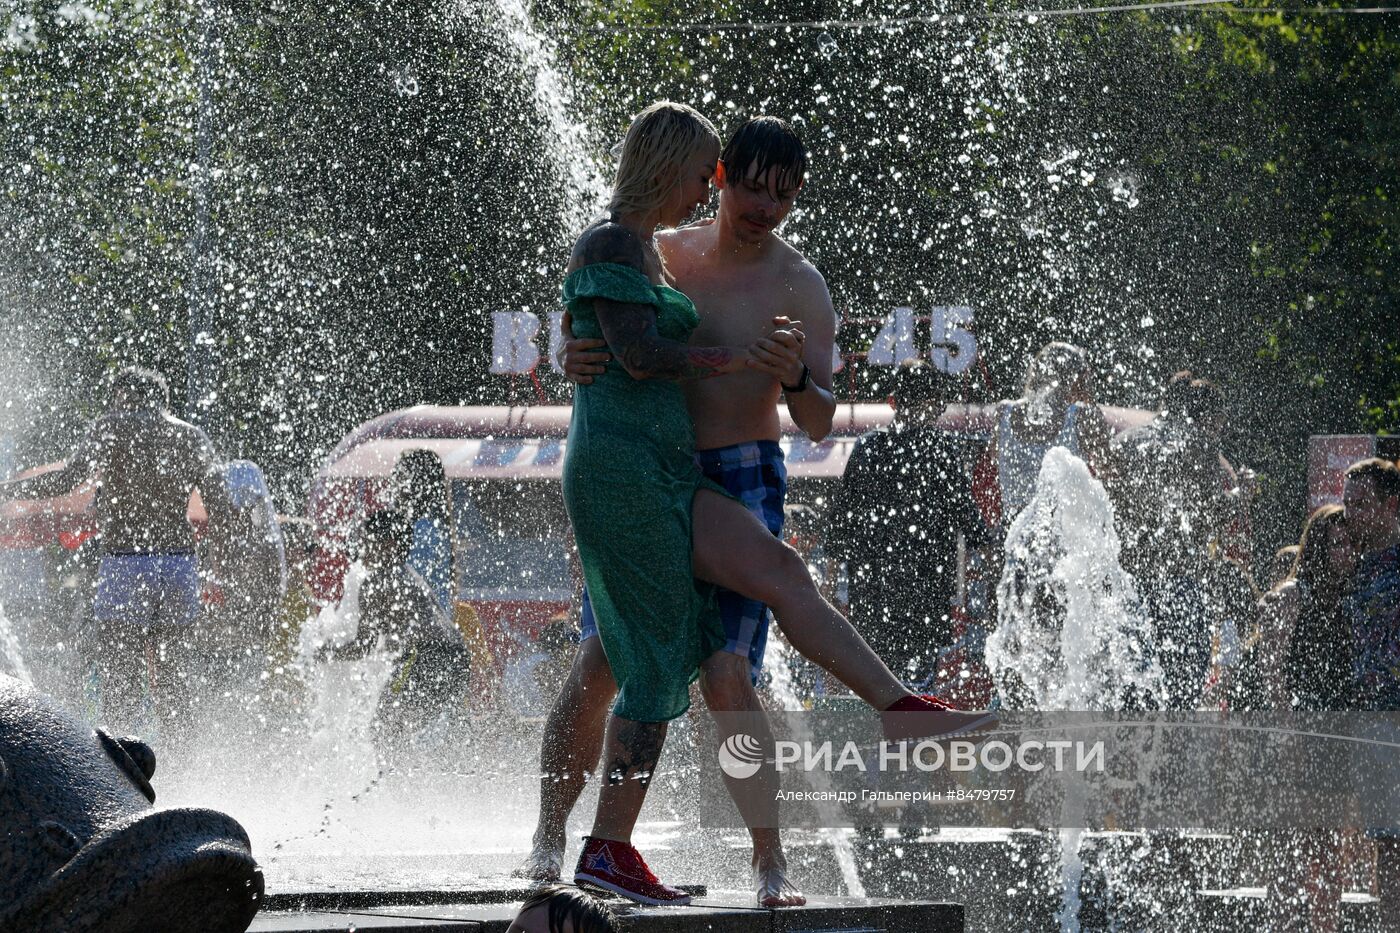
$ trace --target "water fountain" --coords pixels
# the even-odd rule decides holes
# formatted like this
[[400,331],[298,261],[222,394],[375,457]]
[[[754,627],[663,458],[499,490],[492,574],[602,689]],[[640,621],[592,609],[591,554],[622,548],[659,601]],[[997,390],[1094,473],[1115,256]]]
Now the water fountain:
[[[1362,393],[1341,397],[1361,350],[1323,354],[1303,388],[1283,389],[1288,334],[1328,318],[1320,289],[1286,289],[1271,264],[1290,253],[1295,204],[1269,207],[1276,174],[1307,158],[1275,159],[1279,120],[1254,106],[1273,92],[1222,106],[1214,68],[1182,66],[1213,34],[1177,12],[1080,22],[959,6],[923,16],[868,3],[806,3],[820,23],[712,24],[726,9],[475,0],[323,8],[293,0],[246,11],[229,4],[19,5],[0,13],[0,96],[8,123],[0,236],[9,248],[0,293],[9,315],[0,366],[25,397],[0,412],[0,433],[27,432],[44,411],[87,411],[86,390],[114,359],[150,361],[172,374],[218,369],[225,376],[207,420],[221,446],[268,464],[286,508],[299,511],[310,467],[348,425],[416,401],[513,403],[561,392],[548,369],[497,380],[477,357],[491,313],[549,311],[567,238],[597,211],[606,149],[635,108],[657,96],[696,102],[724,125],[760,109],[791,117],[813,150],[813,176],[786,231],[821,267],[848,318],[881,321],[895,306],[917,305],[920,324],[948,306],[975,308],[982,388],[1005,387],[1038,340],[1065,336],[1088,344],[1116,402],[1150,405],[1162,374],[1186,363],[1233,374],[1252,425],[1235,442],[1272,457],[1305,406],[1337,424]],[[382,657],[325,663],[318,655],[354,627],[354,575],[344,602],[306,627],[290,670],[305,692],[283,709],[260,695],[227,695],[195,745],[162,753],[162,804],[217,805],[244,822],[279,902],[331,905],[360,888],[461,894],[526,848],[539,722],[474,707],[462,731],[439,733],[403,759],[385,759],[366,728],[389,668]],[[987,645],[1007,708],[1088,710],[1151,703],[1159,688],[1130,578],[1122,573],[1104,492],[1075,459],[1051,453],[1034,503],[1010,526],[998,624]],[[910,898],[985,886],[996,892],[977,922],[986,928],[1052,899],[1068,927],[1082,866],[1087,887],[1101,868],[1079,854],[1097,845],[1143,863],[1163,856],[1141,840],[1005,832],[993,839],[948,829],[939,838],[992,852],[908,880]],[[697,761],[677,747],[640,831],[662,874],[702,875],[718,888],[744,884],[743,862],[725,841],[694,831],[684,797]],[[889,893],[869,883],[871,854],[842,830],[823,831],[811,862],[819,893]],[[0,609],[0,670],[26,682],[46,676],[48,645],[25,645]],[[47,459],[60,457],[74,425],[48,422],[23,440]],[[786,706],[800,700],[774,645],[775,693]],[[1256,323],[1282,315],[1280,343],[1257,353]],[[1231,23],[1268,58],[1273,33],[1240,19]],[[876,325],[851,324],[839,339],[858,355]],[[1271,487],[1289,511],[1297,494],[1285,478]],[[876,381],[851,359],[854,393]],[[1187,268],[1182,256],[1222,257]]]
[[1128,703],[1155,708],[1161,696],[1161,673],[1155,664],[1146,618],[1138,602],[1135,581],[1118,563],[1120,546],[1107,493],[1082,460],[1060,446],[1046,453],[1031,502],[1012,522],[1006,535],[1004,571],[998,586],[998,624],[987,640],[986,655],[1006,707],[1047,710],[1116,710]]
[[[1045,454],[1030,503],[1012,522],[1005,538],[1005,567],[998,588],[998,626],[987,639],[986,658],[1008,709],[1110,711],[1126,707],[1158,709],[1163,695],[1161,672],[1155,661],[1146,617],[1138,602],[1135,582],[1119,563],[1120,547],[1108,494],[1083,461],[1062,447],[1053,447]],[[1071,781],[1064,792],[1065,827],[1059,833],[1063,899],[1056,918],[1061,931],[1080,929],[1080,889],[1084,867],[1080,852],[1084,821],[1082,784]]]

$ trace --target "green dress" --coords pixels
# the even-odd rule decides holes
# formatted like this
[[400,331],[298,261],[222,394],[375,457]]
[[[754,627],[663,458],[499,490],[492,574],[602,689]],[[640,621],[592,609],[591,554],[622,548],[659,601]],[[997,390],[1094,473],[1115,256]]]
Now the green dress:
[[[711,589],[692,578],[692,499],[701,487],[727,494],[702,474],[695,461],[693,428],[680,385],[670,380],[634,380],[614,358],[590,385],[576,386],[563,473],[563,490],[602,644],[619,690],[613,712],[633,721],[661,722],[680,716],[689,706],[689,684],[697,677],[700,663],[726,643]],[[659,335],[684,344],[699,321],[692,302],[680,291],[655,285],[634,267],[601,262],[576,269],[564,282],[563,300],[570,311],[576,338],[604,338],[593,307],[594,297],[655,306]]]

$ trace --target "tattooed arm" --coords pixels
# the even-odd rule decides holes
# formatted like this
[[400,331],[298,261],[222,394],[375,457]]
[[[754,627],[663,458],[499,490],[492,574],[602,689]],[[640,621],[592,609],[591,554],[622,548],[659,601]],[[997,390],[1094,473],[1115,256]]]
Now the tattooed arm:
[[696,347],[661,337],[657,331],[655,309],[651,306],[617,302],[595,298],[595,310],[606,341],[626,371],[635,379],[656,379],[683,380],[707,378],[739,371],[745,368],[750,353],[747,349],[724,347]]
[[[686,380],[712,377],[745,369],[750,354],[748,349],[728,347],[696,347],[662,337],[656,328],[656,312],[654,306],[594,298],[594,308],[607,345],[629,375],[636,379]],[[613,263],[630,266],[645,274],[646,262],[641,243],[632,231],[618,224],[607,223],[592,227],[576,244],[570,263],[570,270],[597,263]]]

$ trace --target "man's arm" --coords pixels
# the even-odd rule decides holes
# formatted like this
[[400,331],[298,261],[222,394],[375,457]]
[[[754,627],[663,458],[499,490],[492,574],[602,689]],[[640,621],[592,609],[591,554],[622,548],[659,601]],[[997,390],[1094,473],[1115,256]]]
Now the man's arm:
[[96,472],[101,444],[95,423],[67,459],[63,467],[27,478],[0,482],[0,501],[19,499],[45,499],[68,493]]
[[[795,387],[801,384],[804,365],[808,373],[807,384],[799,391],[785,390],[785,397],[788,410],[795,424],[814,441],[820,441],[830,433],[836,407],[832,387],[832,362],[836,323],[836,316],[829,291],[821,274],[810,263],[802,262],[792,276],[793,299],[791,306],[801,316],[802,322],[795,338],[792,330],[781,329],[769,338],[759,340],[755,347],[755,362],[749,365],[776,377],[784,387]],[[775,319],[774,325],[785,326]]]
[[594,376],[603,374],[612,356],[607,350],[606,341],[592,338],[576,338],[573,333],[571,313],[565,310],[561,324],[561,331],[564,343],[557,355],[557,361],[570,382],[580,385],[592,384]]

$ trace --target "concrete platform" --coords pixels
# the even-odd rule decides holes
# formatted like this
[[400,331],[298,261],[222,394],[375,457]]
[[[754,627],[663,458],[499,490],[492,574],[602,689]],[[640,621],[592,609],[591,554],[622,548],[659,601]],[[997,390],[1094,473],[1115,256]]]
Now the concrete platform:
[[[1199,899],[1198,920],[1201,930],[1266,930],[1273,919],[1266,900],[1267,890],[1261,887],[1241,887],[1228,889],[1203,890],[1196,893]],[[1340,914],[1340,933],[1381,933],[1388,929],[1378,898],[1362,892],[1347,892],[1342,895]]]
[[[398,889],[394,888],[370,889],[323,888],[291,892],[275,892],[265,896],[262,910],[278,912],[348,912],[394,908],[407,905],[418,907],[441,905],[481,905],[511,903],[519,904],[531,891],[529,884],[512,880],[504,884],[498,882],[456,885],[439,889],[429,888]],[[705,885],[683,884],[678,886],[695,898],[702,898],[708,893]]]
[[[653,933],[704,931],[711,933],[963,933],[964,913],[960,905],[826,897],[812,897],[806,907],[775,910],[747,907],[745,892],[716,892],[685,907],[643,908],[614,902],[622,928]],[[426,930],[504,933],[518,910],[519,898],[506,901],[466,903],[405,904],[349,910],[266,910],[254,920],[249,933],[329,933],[333,931],[374,931],[378,933],[421,933]]]

